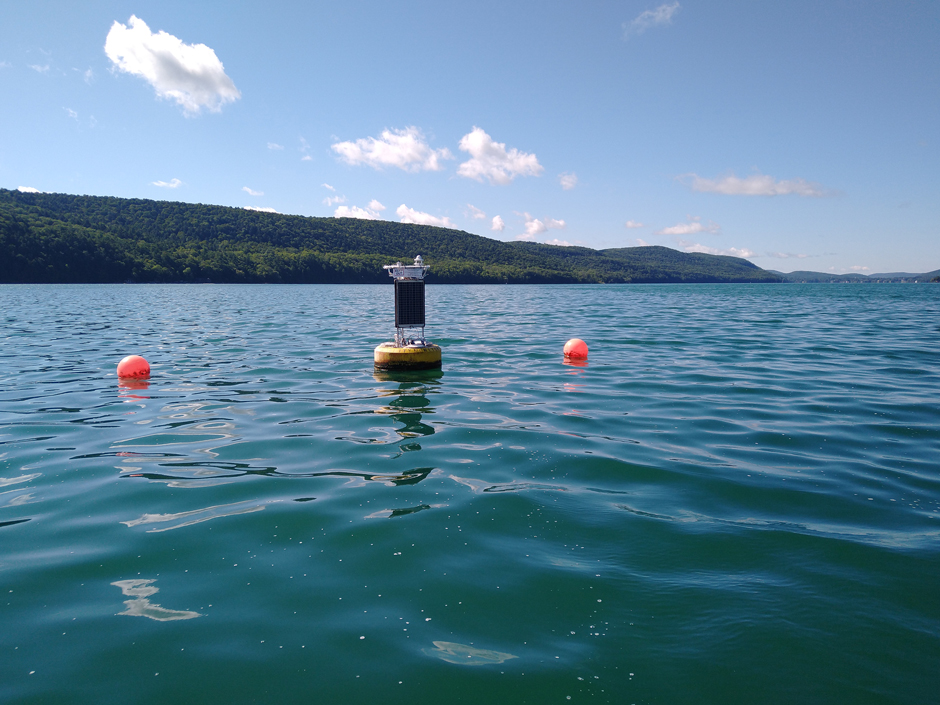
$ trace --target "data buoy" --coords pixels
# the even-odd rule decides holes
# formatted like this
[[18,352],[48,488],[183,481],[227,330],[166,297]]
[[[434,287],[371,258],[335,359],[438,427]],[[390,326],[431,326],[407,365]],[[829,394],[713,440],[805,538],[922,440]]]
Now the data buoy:
[[137,355],[131,355],[122,359],[117,366],[117,374],[119,378],[142,379],[150,378],[150,365],[146,359]]
[[376,347],[374,351],[374,365],[376,369],[385,371],[408,370],[420,370],[439,369],[442,365],[442,352],[440,347],[426,341],[421,341],[416,344],[410,344],[400,348],[393,342],[386,342]]
[[387,371],[439,369],[442,365],[441,348],[424,338],[425,316],[425,285],[424,278],[429,268],[418,255],[412,266],[400,263],[384,266],[394,280],[395,302],[395,340],[380,344],[374,351],[374,365],[377,370]]
[[577,360],[586,360],[588,356],[588,346],[582,339],[574,338],[567,341],[564,347],[563,353],[565,358]]

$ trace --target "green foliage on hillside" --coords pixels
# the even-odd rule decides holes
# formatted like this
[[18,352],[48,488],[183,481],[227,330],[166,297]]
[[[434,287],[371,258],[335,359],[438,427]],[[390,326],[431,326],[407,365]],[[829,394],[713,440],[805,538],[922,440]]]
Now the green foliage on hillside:
[[522,242],[506,243],[456,230],[383,221],[292,216],[227,207],[133,199],[28,193],[0,189],[0,283],[68,283],[208,281],[225,283],[382,283],[390,281],[381,265],[409,260],[419,253],[431,265],[434,283],[777,282],[782,278],[739,258],[680,252],[659,246],[600,250]]

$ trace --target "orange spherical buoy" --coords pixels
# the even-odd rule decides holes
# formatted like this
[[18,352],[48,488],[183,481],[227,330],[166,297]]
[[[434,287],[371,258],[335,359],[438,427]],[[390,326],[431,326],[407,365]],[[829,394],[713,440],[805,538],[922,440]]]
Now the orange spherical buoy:
[[588,346],[584,341],[578,338],[568,340],[564,347],[564,354],[565,358],[580,360],[586,360],[588,356]]
[[131,355],[122,359],[117,366],[117,374],[119,378],[145,379],[150,377],[150,365],[146,359],[137,355]]

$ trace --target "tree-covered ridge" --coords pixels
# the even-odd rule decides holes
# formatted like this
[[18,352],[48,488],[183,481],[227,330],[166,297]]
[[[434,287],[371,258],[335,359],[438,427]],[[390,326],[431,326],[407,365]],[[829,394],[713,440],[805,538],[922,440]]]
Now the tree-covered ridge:
[[867,275],[855,273],[847,274],[840,274],[806,271],[796,271],[786,274],[778,272],[772,272],[779,275],[787,282],[800,283],[912,283],[934,281],[940,274],[940,269],[930,272],[917,274],[913,273],[875,273]]
[[389,281],[381,265],[422,255],[431,265],[435,283],[776,282],[782,279],[740,258],[684,253],[662,247],[642,247],[599,250],[582,247],[563,247],[524,242],[503,242],[456,230],[384,221],[293,216],[228,207],[135,199],[21,192],[0,189],[0,282],[124,282],[211,281],[221,283],[377,283]]

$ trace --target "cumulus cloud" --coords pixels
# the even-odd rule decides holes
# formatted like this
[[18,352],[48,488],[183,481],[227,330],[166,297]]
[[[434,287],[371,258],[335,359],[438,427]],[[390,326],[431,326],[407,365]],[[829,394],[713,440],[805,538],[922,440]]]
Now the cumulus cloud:
[[532,216],[528,213],[521,213],[525,219],[524,233],[518,236],[518,239],[525,240],[529,240],[549,229],[562,229],[566,227],[565,221],[548,218],[539,219]]
[[578,182],[577,174],[565,172],[566,173],[559,174],[558,178],[560,184],[564,190],[571,190],[575,188]]
[[396,213],[400,218],[402,223],[409,223],[435,226],[440,227],[456,229],[457,226],[446,217],[441,218],[409,208],[404,203],[397,208]]
[[497,215],[492,218],[491,225],[491,230],[499,232],[503,231],[505,227],[505,224],[501,216]]
[[339,218],[353,218],[371,220],[377,220],[381,219],[381,214],[367,210],[357,206],[339,206],[334,213],[334,217]]
[[224,104],[238,100],[241,95],[213,50],[204,44],[186,44],[176,37],[163,31],[153,33],[144,21],[132,15],[127,25],[115,21],[106,38],[105,53],[118,70],[141,77],[150,83],[159,97],[173,100],[182,107],[185,115],[196,115],[204,108],[217,113]]
[[694,174],[690,174],[683,177],[691,181],[692,191],[729,195],[762,196],[795,195],[807,197],[822,197],[830,193],[818,183],[810,182],[800,178],[788,180],[777,180],[768,175],[756,174],[743,178],[737,177],[733,173],[714,179],[706,179]]
[[662,235],[674,235],[678,236],[694,234],[705,232],[710,233],[716,233],[721,229],[716,223],[710,222],[707,224],[702,223],[699,216],[694,217],[690,216],[687,223],[682,223],[656,231],[655,234]]
[[637,238],[636,241],[638,246],[642,247],[646,247],[650,246],[650,243],[649,243],[644,240],[640,238]]
[[567,247],[570,246],[574,246],[573,244],[565,240],[560,240],[556,238],[554,239],[545,241],[544,244]]
[[299,150],[302,154],[301,161],[312,161],[312,157],[309,153],[310,145],[304,137],[299,138],[301,145]]
[[746,248],[738,248],[720,249],[707,246],[701,244],[683,240],[679,240],[678,243],[686,252],[695,253],[701,253],[730,256],[742,258],[752,258],[757,256],[757,253]]
[[496,143],[482,128],[474,127],[471,132],[462,137],[459,143],[459,149],[470,154],[471,159],[458,166],[458,175],[480,181],[486,178],[492,184],[507,185],[517,176],[539,176],[544,169],[538,162],[536,155],[522,152],[515,148],[507,150],[505,143]]
[[651,28],[658,26],[662,26],[671,24],[672,19],[681,7],[678,1],[671,4],[664,4],[652,10],[645,11],[635,18],[632,22],[623,24],[624,39],[628,39],[630,36],[639,35]]
[[373,198],[369,203],[365,209],[355,206],[350,207],[344,206],[340,206],[334,213],[334,217],[340,218],[345,217],[372,220],[377,220],[381,219],[381,211],[385,210],[385,206]]
[[632,220],[628,220],[625,224],[626,229],[635,229],[645,227],[645,224]]
[[246,209],[245,210],[262,212],[269,213],[279,213],[274,208],[268,207],[262,207],[246,206],[242,208]]
[[871,271],[869,267],[865,266],[854,265],[856,266],[851,266],[850,269],[854,272],[866,272]]
[[152,182],[151,181],[152,185],[164,188],[169,188],[174,189],[179,187],[183,183],[179,178],[174,178],[168,182],[160,180]]
[[468,211],[464,214],[473,219],[485,219],[486,215],[484,211],[468,203],[467,205]]
[[16,189],[20,192],[25,193],[42,193],[42,191],[33,187],[25,186],[20,186]]
[[270,150],[274,150],[279,151],[284,149],[284,146],[273,142],[268,142],[266,147]]
[[243,186],[242,190],[252,196],[255,197],[263,196],[265,194],[260,191],[256,191],[247,186]]
[[369,137],[356,140],[335,143],[331,147],[344,162],[353,165],[369,165],[377,170],[390,165],[409,172],[430,171],[438,171],[444,168],[441,160],[454,158],[447,148],[434,150],[428,145],[422,133],[417,127],[411,126],[401,130],[384,130],[379,138]]
[[328,206],[331,206],[339,204],[344,203],[346,199],[345,196],[334,196],[323,199],[323,203]]

